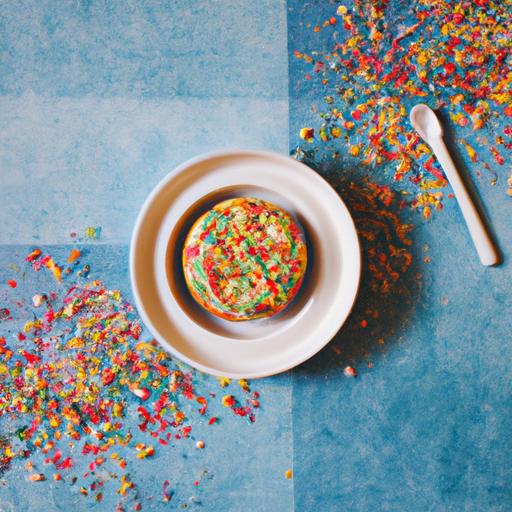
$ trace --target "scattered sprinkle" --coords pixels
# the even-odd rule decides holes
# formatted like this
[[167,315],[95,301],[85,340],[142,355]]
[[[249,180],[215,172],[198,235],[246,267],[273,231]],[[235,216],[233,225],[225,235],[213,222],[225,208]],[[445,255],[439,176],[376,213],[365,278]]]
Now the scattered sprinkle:
[[102,227],[87,227],[85,230],[85,238],[88,240],[99,240],[101,236]]
[[220,386],[224,388],[230,385],[231,381],[231,379],[226,377],[219,377],[218,379]]
[[313,142],[314,138],[314,134],[315,132],[313,128],[302,128],[299,134],[300,138],[304,140],[309,143]]
[[72,263],[79,258],[80,258],[81,254],[81,253],[79,249],[72,249],[68,258],[68,263]]
[[235,401],[234,397],[231,395],[225,395],[222,399],[222,405],[226,407],[231,407],[234,405]]
[[[205,447],[205,441],[191,441],[194,423],[205,416],[212,401],[220,402],[249,424],[255,421],[260,393],[250,390],[249,381],[239,381],[240,389],[224,399],[215,398],[220,385],[216,381],[174,360],[153,339],[143,339],[143,329],[132,305],[124,299],[118,290],[108,288],[100,280],[91,280],[74,265],[64,272],[54,256],[35,248],[27,255],[20,271],[24,274],[50,269],[49,276],[60,277],[57,283],[49,277],[44,285],[47,291],[16,289],[20,297],[3,296],[9,307],[0,307],[0,318],[3,330],[0,334],[0,417],[4,433],[0,438],[0,475],[18,463],[31,472],[34,468],[32,456],[42,455],[47,466],[53,469],[51,480],[78,486],[81,496],[96,502],[103,501],[112,488],[105,484],[109,481],[118,481],[115,490],[120,500],[117,510],[142,507],[137,484],[130,476],[129,469],[134,460],[152,459],[159,450],[171,450],[179,442],[192,449]],[[167,480],[163,488],[163,501],[169,501],[174,494]],[[32,483],[47,480],[42,473],[32,473],[27,477]],[[71,255],[74,263],[84,256],[78,249]],[[216,415],[206,419],[209,425],[221,423]],[[36,309],[25,307],[30,301]]]
[[358,376],[356,369],[351,366],[346,366],[344,369],[344,375],[348,377],[355,378]]
[[33,482],[45,481],[46,479],[44,475],[45,474],[36,473],[34,474],[32,474],[29,476],[29,480]]
[[[374,177],[378,170],[392,176],[399,189],[410,192],[407,204],[420,211],[426,220],[442,208],[444,192],[447,182],[430,149],[413,130],[408,119],[409,110],[416,103],[425,103],[440,111],[444,122],[454,124],[465,135],[459,141],[464,147],[472,166],[490,174],[492,184],[496,181],[499,171],[491,171],[492,163],[501,167],[505,161],[504,153],[512,148],[512,127],[508,121],[512,113],[512,84],[510,41],[510,2],[487,0],[472,2],[464,0],[446,1],[414,0],[400,7],[387,1],[354,3],[335,7],[337,23],[332,23],[332,16],[313,28],[313,32],[325,32],[324,49],[295,50],[295,57],[305,63],[305,85],[313,76],[325,90],[325,105],[313,108],[319,115],[318,125],[301,128],[298,136],[306,143],[297,148],[296,155],[299,159],[308,151],[325,152],[339,159],[340,153],[349,155],[368,168]],[[311,148],[315,138],[318,144]]]

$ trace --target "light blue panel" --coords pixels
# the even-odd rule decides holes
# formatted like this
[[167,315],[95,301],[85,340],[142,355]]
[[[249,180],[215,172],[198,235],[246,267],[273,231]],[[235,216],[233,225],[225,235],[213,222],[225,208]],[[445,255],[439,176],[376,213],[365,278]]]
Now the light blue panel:
[[19,95],[31,90],[38,95],[82,97],[87,96],[174,97],[179,96],[211,98],[238,97],[287,98],[286,12],[284,0],[210,0],[198,2],[193,0],[107,1],[81,0],[61,2],[27,0],[3,2],[0,14],[0,93]]
[[0,169],[2,173],[2,194],[7,200],[0,211],[0,222],[4,227],[0,233],[0,243],[29,243],[39,240],[45,243],[69,242],[70,231],[82,232],[86,226],[101,226],[104,242],[128,243],[138,210],[153,187],[176,165],[191,157],[204,152],[225,148],[271,149],[283,153],[287,151],[288,139],[287,103],[283,100],[244,99],[238,98],[212,100],[191,98],[162,99],[110,98],[51,98],[27,93],[20,97],[0,97]]
[[[150,1],[144,2],[4,2],[0,11],[0,167],[2,179],[0,217],[0,308],[4,304],[9,265],[26,254],[27,247],[15,244],[36,244],[48,250],[51,243],[69,243],[71,231],[83,237],[86,226],[102,226],[100,243],[86,247],[92,277],[101,277],[110,288],[119,288],[130,296],[127,269],[128,243],[135,216],[148,193],[175,165],[202,152],[227,148],[264,148],[284,153],[288,152],[287,62],[286,1]],[[128,458],[130,474],[138,484],[143,510],[173,509],[238,511],[241,507],[256,511],[293,510],[293,482],[283,477],[292,464],[290,374],[253,384],[261,393],[261,407],[256,423],[249,426],[217,403],[220,424],[212,427],[196,422],[193,435],[206,441],[205,450],[192,449],[190,442],[159,450],[153,460],[138,461],[132,451]],[[79,494],[79,485],[55,485],[51,482],[30,483],[21,463],[0,476],[0,510],[112,510],[117,502],[116,483],[106,484],[103,501],[99,504]],[[49,290],[54,284],[42,272],[18,285],[28,299],[37,290]],[[161,482],[168,477],[177,493],[167,506],[161,500]],[[215,379],[203,375],[199,385],[203,392],[223,393]],[[61,261],[70,249],[61,245],[50,248]],[[208,474],[197,488],[191,483],[207,469]],[[85,471],[84,462],[76,468],[77,473]],[[130,420],[135,431],[136,414]],[[1,332],[11,329],[5,322]]]
[[284,0],[260,2],[212,1],[204,2],[7,2],[0,11],[0,168],[3,180],[2,195],[8,198],[0,212],[0,243],[67,243],[71,231],[83,232],[86,226],[101,226],[104,242],[128,243],[137,211],[150,190],[177,164],[200,153],[223,148],[263,148],[287,153],[288,143],[286,13]]
[[[512,502],[512,470],[509,463],[512,453],[510,408],[512,404],[510,362],[512,355],[509,313],[512,307],[509,284],[512,277],[510,261],[496,269],[482,267],[477,259],[457,210],[450,206],[443,216],[418,231],[416,240],[428,245],[432,264],[419,264],[424,275],[423,289],[413,307],[390,298],[381,300],[379,326],[386,343],[381,347],[358,326],[368,303],[376,300],[364,285],[353,316],[334,343],[342,353],[337,356],[329,347],[313,360],[294,372],[293,410],[294,425],[295,498],[298,511],[316,508],[335,512],[342,507],[352,510],[508,511]],[[512,206],[504,204],[491,210],[502,247],[512,247],[512,238],[506,219],[512,212]],[[360,372],[357,379],[346,378],[342,373],[345,365],[353,365]],[[314,467],[321,459],[322,471]],[[410,272],[419,272],[417,264]]]
[[[135,437],[128,449],[117,447],[106,453],[107,459],[114,450],[127,458],[130,477],[137,486],[143,511],[180,510],[185,506],[187,510],[238,511],[241,505],[257,512],[293,510],[293,482],[284,478],[284,472],[292,466],[291,411],[290,373],[252,383],[252,389],[261,393],[255,424],[236,416],[220,404],[223,394],[241,395],[235,382],[223,390],[215,377],[197,373],[193,382],[198,394],[209,397],[209,414],[219,418],[218,425],[207,425],[206,420],[194,412],[198,405],[193,401],[183,409],[191,418],[192,440],[183,439],[164,447],[154,441],[156,453],[152,459],[138,460],[134,446],[139,441],[149,444],[153,439],[138,432],[137,398],[127,397],[130,413],[124,422]],[[3,475],[0,467],[0,510],[7,512],[69,510],[113,510],[120,499],[116,492],[119,487],[119,479],[106,479],[103,502],[96,504],[93,496],[83,497],[78,490],[92,481],[82,477],[90,460],[80,455],[83,442],[94,442],[86,436],[74,448],[74,469],[62,473],[67,477],[74,474],[79,478],[74,486],[68,482],[52,482],[52,468],[44,465],[44,456],[38,453],[30,459],[38,470],[46,474],[48,482],[29,483],[23,460],[18,460]],[[62,285],[57,285],[49,272],[43,270],[38,273],[31,271],[25,277],[12,269],[12,263],[20,267],[30,247],[0,245],[0,307],[9,306],[15,320],[0,322],[0,336],[4,336],[10,345],[16,344],[16,317],[22,323],[31,319],[30,311],[10,305],[9,297],[23,298],[30,305],[33,293],[67,290],[76,280],[76,276],[64,280]],[[132,301],[127,267],[128,247],[103,244],[96,246],[81,246],[83,254],[81,264],[89,263],[91,270],[88,280],[101,279],[108,289],[119,289],[125,298]],[[43,246],[59,262],[64,262],[72,246]],[[162,503],[162,484],[167,478],[175,494],[169,504]],[[0,416],[0,436],[13,431],[13,419]],[[18,280],[18,288],[14,291],[6,285],[6,279]],[[205,448],[201,450],[194,447],[196,440],[204,440]],[[146,332],[141,338],[146,339],[150,336]],[[68,442],[63,438],[60,448]],[[201,485],[193,486],[197,479]]]

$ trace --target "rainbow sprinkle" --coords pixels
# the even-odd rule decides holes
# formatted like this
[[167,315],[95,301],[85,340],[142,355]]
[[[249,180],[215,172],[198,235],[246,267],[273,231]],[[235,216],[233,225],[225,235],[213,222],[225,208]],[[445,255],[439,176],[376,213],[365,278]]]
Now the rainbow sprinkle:
[[409,124],[408,111],[417,102],[427,103],[467,134],[459,139],[470,160],[484,169],[495,182],[505,161],[505,153],[512,148],[512,128],[508,120],[512,115],[512,71],[511,2],[486,0],[468,1],[438,1],[418,0],[398,3],[393,9],[387,0],[373,2],[356,0],[352,6],[339,5],[333,12],[333,16],[313,28],[314,32],[326,32],[330,47],[328,51],[295,52],[295,57],[304,61],[310,69],[305,73],[306,79],[318,79],[325,88],[325,105],[317,109],[321,120],[319,126],[301,128],[299,135],[304,142],[297,150],[297,156],[317,142],[337,158],[341,152],[374,169],[381,168],[389,170],[402,189],[414,193],[410,205],[421,210],[427,219],[434,210],[442,209],[443,192],[446,180],[429,147],[422,142]]
[[307,263],[307,249],[301,229],[284,210],[268,202],[253,198],[234,198],[219,203],[199,218],[191,228],[183,249],[183,268],[188,287],[195,300],[211,313],[228,320],[237,321],[273,316],[283,310],[295,296],[301,286]]
[[[37,293],[29,300],[14,295],[18,290],[8,284],[2,295],[11,310],[2,320],[2,330],[8,334],[0,338],[0,421],[3,427],[0,439],[0,474],[8,470],[17,461],[23,461],[30,482],[55,481],[80,486],[80,493],[100,502],[109,490],[120,495],[119,510],[128,503],[137,510],[142,509],[141,495],[129,472],[131,461],[138,459],[151,459],[158,450],[171,449],[176,442],[189,443],[192,450],[197,446],[193,436],[193,422],[199,420],[209,425],[217,425],[218,417],[209,414],[209,406],[220,387],[215,379],[209,380],[216,385],[200,393],[197,373],[171,357],[152,340],[142,340],[143,330],[134,309],[117,290],[108,289],[102,282],[77,276],[82,252],[74,248],[67,259],[72,266],[58,265],[51,256],[36,248],[17,269],[19,273],[47,271],[54,275],[56,267],[61,269],[61,280],[74,280],[66,287],[62,281],[51,293]],[[261,396],[244,381],[230,403],[225,405],[232,413],[253,423]],[[167,483],[164,487],[165,500],[170,500],[174,493]],[[113,480],[117,482],[117,490],[105,484]],[[84,473],[76,473],[85,463],[88,467]],[[45,464],[37,463],[41,454]]]

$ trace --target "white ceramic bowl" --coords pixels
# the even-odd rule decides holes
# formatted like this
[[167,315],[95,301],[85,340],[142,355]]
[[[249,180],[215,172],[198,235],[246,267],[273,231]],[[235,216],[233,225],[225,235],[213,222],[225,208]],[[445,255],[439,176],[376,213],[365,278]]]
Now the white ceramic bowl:
[[[178,358],[201,370],[215,375],[236,378],[257,378],[285,371],[305,361],[325,346],[341,327],[351,310],[357,294],[361,267],[360,248],[352,217],[338,195],[325,180],[307,166],[288,157],[262,151],[225,151],[197,157],[177,167],[157,186],[144,203],[133,232],[130,256],[130,274],[135,301],[142,320],[165,349]],[[240,196],[249,196],[268,200],[284,208],[296,218],[305,230],[308,246],[308,270],[301,290],[286,310],[272,318],[241,322],[231,322],[214,317],[195,302],[186,288],[181,267],[181,251],[188,229],[199,216],[221,200]]]

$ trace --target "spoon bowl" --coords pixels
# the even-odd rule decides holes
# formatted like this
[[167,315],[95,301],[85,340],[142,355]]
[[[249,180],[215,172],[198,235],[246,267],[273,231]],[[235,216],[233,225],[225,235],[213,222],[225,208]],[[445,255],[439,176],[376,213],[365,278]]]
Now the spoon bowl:
[[428,143],[435,138],[442,137],[443,135],[443,129],[441,124],[434,111],[424,104],[418,104],[411,109],[410,116],[410,120],[411,124],[424,141]]

